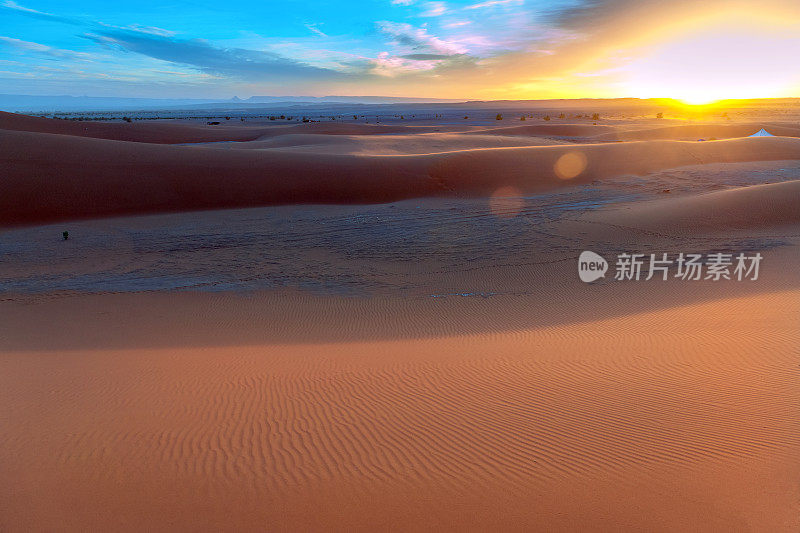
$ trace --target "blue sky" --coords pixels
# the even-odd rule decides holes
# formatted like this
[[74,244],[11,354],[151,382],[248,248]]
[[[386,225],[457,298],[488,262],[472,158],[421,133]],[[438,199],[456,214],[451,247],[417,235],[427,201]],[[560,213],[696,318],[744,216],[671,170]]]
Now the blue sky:
[[[261,95],[299,95],[358,94],[460,98],[518,98],[593,96],[636,96],[634,65],[648,76],[657,91],[660,64],[648,63],[648,53],[662,61],[681,61],[658,52],[677,40],[693,38],[691,22],[706,16],[721,31],[738,23],[752,25],[753,18],[743,3],[707,2],[699,12],[696,2],[659,2],[655,0],[579,0],[560,2],[541,0],[479,0],[455,1],[381,0],[338,2],[307,0],[213,2],[206,0],[142,1],[122,4],[106,1],[0,0],[0,93],[162,97],[223,97]],[[757,10],[779,20],[778,44],[796,52],[798,9],[794,1],[766,0]],[[737,17],[720,26],[719,6]],[[793,80],[775,80],[781,91],[794,90]],[[776,63],[769,76],[798,67]],[[764,32],[775,34],[775,24],[764,20]],[[658,36],[648,42],[647,33]]]

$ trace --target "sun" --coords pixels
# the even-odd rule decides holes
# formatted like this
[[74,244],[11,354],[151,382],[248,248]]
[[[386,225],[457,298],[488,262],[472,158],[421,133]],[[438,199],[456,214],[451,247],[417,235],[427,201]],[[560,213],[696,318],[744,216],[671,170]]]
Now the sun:
[[681,96],[676,99],[685,104],[693,106],[700,106],[712,104],[722,99],[715,96],[710,96],[706,94],[698,94],[696,95],[691,95]]

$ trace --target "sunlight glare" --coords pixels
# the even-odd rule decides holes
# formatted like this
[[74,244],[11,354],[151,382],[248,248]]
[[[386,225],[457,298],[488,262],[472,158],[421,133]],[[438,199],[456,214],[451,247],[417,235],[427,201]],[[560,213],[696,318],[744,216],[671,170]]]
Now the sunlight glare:
[[702,105],[725,99],[767,98],[780,96],[800,83],[797,70],[791,67],[800,55],[800,38],[798,34],[761,31],[757,32],[752,29],[727,27],[723,29],[707,30],[700,34],[673,36],[671,40],[649,47],[642,55],[624,68],[625,86],[631,96],[643,98],[673,98],[692,105]]

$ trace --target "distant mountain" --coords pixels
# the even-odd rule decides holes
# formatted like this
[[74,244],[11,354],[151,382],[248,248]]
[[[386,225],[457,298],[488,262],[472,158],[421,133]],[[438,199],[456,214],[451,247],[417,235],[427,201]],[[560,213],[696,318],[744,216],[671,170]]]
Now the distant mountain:
[[222,100],[204,99],[164,99],[136,98],[73,96],[60,95],[54,96],[41,96],[0,94],[0,110],[4,111],[33,112],[105,111],[151,109],[220,102]]
[[452,99],[420,98],[392,97],[378,96],[326,96],[322,97],[300,96],[253,96],[245,100],[241,100],[235,97],[234,100],[242,102],[253,103],[265,103],[288,102],[295,103],[299,102],[314,103],[351,103],[374,104],[413,103],[450,103],[463,102],[466,100]]
[[370,96],[326,96],[322,97],[304,96],[255,96],[245,99],[234,97],[230,99],[170,99],[70,96],[63,95],[53,96],[43,96],[0,94],[0,111],[19,112],[45,112],[110,111],[197,108],[223,108],[227,109],[250,108],[260,104],[327,104],[336,103],[359,104],[428,103],[447,103],[464,101],[458,100]]

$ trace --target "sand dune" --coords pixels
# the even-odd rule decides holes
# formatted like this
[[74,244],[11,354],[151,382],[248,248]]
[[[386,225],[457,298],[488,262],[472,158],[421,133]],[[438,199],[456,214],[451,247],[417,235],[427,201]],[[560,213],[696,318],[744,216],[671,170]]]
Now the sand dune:
[[622,127],[610,132],[605,132],[592,137],[596,140],[605,140],[628,141],[667,139],[679,140],[720,139],[746,137],[765,127],[774,136],[800,137],[800,127],[789,124],[765,123],[737,123],[735,124],[692,124],[674,125],[652,128],[648,127],[626,128]]
[[[429,171],[432,176],[455,190],[487,192],[497,188],[501,185],[511,185],[527,192],[541,190],[630,174],[641,175],[659,170],[692,164],[744,161],[792,159],[800,155],[800,140],[785,138],[753,138],[700,143],[661,141],[523,148],[513,148],[462,152],[444,155],[434,159]],[[563,172],[559,171],[559,161],[567,161]],[[570,159],[562,160],[568,154]]]
[[489,195],[503,186],[511,186],[524,193],[550,190],[572,184],[699,163],[794,159],[800,154],[800,140],[784,137],[741,139],[701,143],[667,141],[474,149],[438,154],[395,156],[375,156],[329,153],[310,158],[302,153],[256,150],[223,150],[200,146],[171,146],[85,138],[74,136],[0,130],[0,162],[6,170],[5,187],[14,193],[0,197],[0,225],[106,215],[296,203],[361,203],[384,202],[417,197],[451,195]]
[[9,407],[3,421],[16,430],[0,432],[0,462],[14,483],[1,488],[4,529],[159,529],[170,523],[182,529],[255,529],[267,524],[274,530],[476,529],[535,530],[735,530],[792,531],[798,528],[798,404],[796,319],[800,293],[782,292],[683,307],[609,320],[504,334],[372,343],[248,346],[191,349],[0,353],[0,400]]
[[492,127],[473,132],[473,134],[486,135],[508,135],[529,136],[584,137],[593,137],[602,134],[613,134],[618,128],[608,125],[576,124],[531,124],[527,125],[508,126]]
[[274,136],[267,136],[255,141],[242,143],[233,143],[215,146],[238,149],[276,149],[327,154],[382,155],[419,155],[488,148],[496,148],[532,146],[543,146],[563,144],[568,142],[542,137],[526,137],[491,135],[468,135],[461,133],[420,133],[412,135],[343,135],[315,134],[293,134]]
[[679,124],[661,125],[656,122],[644,123],[645,124],[621,122],[613,125],[603,124],[535,124],[520,126],[507,126],[495,128],[487,128],[466,133],[470,135],[499,135],[573,137],[592,142],[601,141],[685,140],[695,141],[699,139],[707,140],[746,137],[764,128],[776,136],[800,137],[800,127],[785,123],[745,123],[723,124],[716,123],[702,124]]
[[794,225],[800,223],[800,181],[796,181],[759,185],[690,196],[638,203],[618,209],[588,214],[585,218],[596,222],[670,233],[676,235],[688,235],[700,231],[704,232],[713,231],[729,233],[736,230],[766,226]]
[[[201,126],[168,123],[90,124],[0,116],[2,261],[0,267],[0,479],[0,531],[623,531],[796,532],[800,527],[800,323],[800,246],[800,138],[780,137],[694,142],[672,140],[699,130],[645,123],[503,127],[336,124]],[[589,249],[612,261],[616,253],[747,251],[765,256],[758,281],[616,280],[611,273],[589,285],[577,278],[577,257]],[[643,140],[608,142],[589,135],[639,135]],[[199,139],[237,143],[174,146]]]
[[348,123],[274,124],[264,120],[242,123],[223,121],[221,125],[210,126],[205,124],[165,121],[135,121],[131,123],[115,122],[58,120],[8,113],[0,111],[0,130],[36,132],[135,142],[169,144],[235,141],[240,142],[278,135],[302,133],[357,135],[442,131],[448,129],[434,126],[401,126]]
[[253,140],[266,132],[263,126],[252,127],[248,125],[225,125],[213,126],[159,121],[155,124],[149,121],[133,123],[57,120],[0,112],[0,130],[35,132],[148,143],[158,143],[171,144],[197,142],[242,141]]

